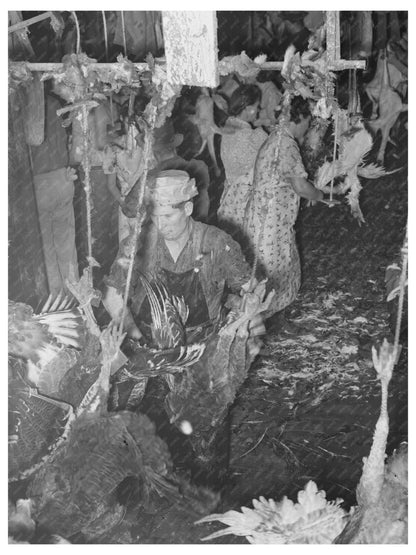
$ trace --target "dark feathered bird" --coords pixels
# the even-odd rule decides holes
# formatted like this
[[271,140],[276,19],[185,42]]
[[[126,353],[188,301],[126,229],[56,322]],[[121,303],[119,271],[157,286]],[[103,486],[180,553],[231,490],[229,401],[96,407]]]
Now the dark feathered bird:
[[139,275],[144,287],[149,301],[152,319],[151,331],[154,346],[159,349],[169,349],[185,345],[186,343],[186,335],[185,326],[189,314],[189,310],[183,298],[170,294],[162,281],[156,278],[152,278],[150,282],[145,275]]

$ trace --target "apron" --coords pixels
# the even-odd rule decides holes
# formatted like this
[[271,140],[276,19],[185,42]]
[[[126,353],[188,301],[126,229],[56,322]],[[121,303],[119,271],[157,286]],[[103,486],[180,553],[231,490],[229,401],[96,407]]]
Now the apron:
[[[181,273],[177,273],[161,268],[157,275],[163,282],[170,294],[183,298],[189,310],[189,315],[186,322],[187,344],[191,343],[194,336],[211,324],[208,307],[201,283],[200,278],[200,273],[193,268]],[[132,311],[135,322],[147,340],[151,340],[151,335],[150,326],[152,322],[149,300],[146,295],[138,311]],[[204,232],[200,244],[196,249],[196,256],[201,250],[205,236]]]

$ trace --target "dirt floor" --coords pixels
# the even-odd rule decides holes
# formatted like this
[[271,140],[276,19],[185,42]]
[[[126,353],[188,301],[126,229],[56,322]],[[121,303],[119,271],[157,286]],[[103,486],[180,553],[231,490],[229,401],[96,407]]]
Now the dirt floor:
[[[298,240],[302,257],[303,283],[300,294],[288,312],[289,326],[283,330],[271,327],[267,334],[263,351],[255,362],[232,408],[232,432],[230,474],[216,513],[251,505],[251,500],[261,495],[278,500],[284,495],[296,500],[296,494],[310,479],[327,492],[328,499],[342,498],[347,508],[355,503],[355,488],[362,472],[362,458],[368,454],[380,406],[380,388],[372,362],[371,349],[386,337],[391,339],[394,328],[387,304],[384,278],[386,266],[399,259],[406,223],[407,207],[406,168],[393,175],[363,183],[361,206],[366,222],[361,226],[352,217],[347,203],[331,208],[321,204],[311,207],[302,206],[297,226]],[[151,516],[132,512],[126,519],[126,533],[132,543],[161,544],[200,543],[202,538],[223,526],[219,523],[195,525],[196,517],[192,510],[168,505]],[[401,335],[402,353],[389,388],[390,432],[388,446],[389,453],[407,438],[407,323]],[[247,543],[243,537],[227,536],[208,543]],[[387,160],[386,165],[391,169],[404,163],[397,155]],[[126,536],[117,538],[113,535],[112,542],[126,542]]]

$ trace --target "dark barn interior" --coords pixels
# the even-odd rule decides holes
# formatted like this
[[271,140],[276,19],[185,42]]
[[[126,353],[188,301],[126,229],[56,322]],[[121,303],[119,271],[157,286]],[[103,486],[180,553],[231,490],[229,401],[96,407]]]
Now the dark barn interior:
[[[141,544],[354,543],[407,543],[408,362],[407,263],[408,89],[408,12],[208,11],[202,27],[207,51],[190,57],[179,34],[197,42],[198,15],[175,19],[175,12],[9,11],[8,177],[9,419],[9,543]],[[185,169],[198,189],[190,226],[215,226],[239,245],[250,267],[249,291],[224,289],[217,325],[194,340],[183,319],[184,343],[173,343],[178,320],[166,318],[166,298],[175,303],[189,283],[165,298],[137,261],[147,245],[145,235],[155,217],[145,215],[151,179]],[[299,195],[291,231],[300,266],[290,277],[295,293],[286,304],[268,271],[267,251],[280,253],[278,234],[291,216],[284,196],[273,221],[276,184],[294,155],[282,138],[294,121],[291,111],[299,99],[309,105],[309,126],[301,140],[290,134],[312,196]],[[246,146],[237,144],[235,170],[248,163],[244,180],[230,177],[226,147],[235,134],[234,90],[257,90],[256,118],[237,124],[254,138],[262,137],[250,164],[241,154]],[[153,344],[130,334],[127,317],[135,304],[130,295],[140,280],[147,293]],[[223,219],[226,194],[233,183],[237,188],[227,208],[235,211],[247,184],[244,235]],[[212,257],[221,240],[215,240],[208,275],[217,287],[217,275],[234,255],[227,242],[221,258]],[[179,165],[162,164],[155,146],[166,128]],[[121,301],[118,319],[108,307],[108,290],[116,282]],[[163,297],[158,331],[171,342],[156,342],[156,308]],[[205,272],[202,246],[191,279]],[[265,103],[266,90],[275,94],[271,113]],[[255,297],[257,303],[251,313],[247,307]],[[249,249],[250,224],[255,241]],[[273,285],[272,305],[265,306]],[[256,337],[253,321],[263,329]],[[210,289],[201,278],[203,294]]]

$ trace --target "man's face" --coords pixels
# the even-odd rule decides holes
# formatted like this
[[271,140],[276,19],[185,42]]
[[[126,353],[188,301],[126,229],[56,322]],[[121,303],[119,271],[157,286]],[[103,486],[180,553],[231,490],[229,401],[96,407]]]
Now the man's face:
[[180,237],[184,232],[187,226],[189,217],[186,212],[185,207],[179,208],[168,207],[163,210],[164,214],[152,214],[151,219],[165,240],[174,241]]
[[309,116],[303,117],[305,116],[300,116],[300,121],[297,125],[297,135],[298,143],[302,145],[306,134],[308,130],[310,125],[311,117]]

